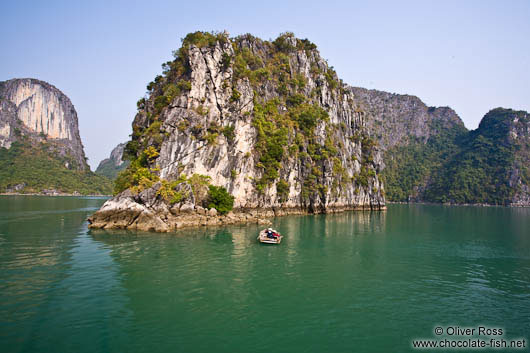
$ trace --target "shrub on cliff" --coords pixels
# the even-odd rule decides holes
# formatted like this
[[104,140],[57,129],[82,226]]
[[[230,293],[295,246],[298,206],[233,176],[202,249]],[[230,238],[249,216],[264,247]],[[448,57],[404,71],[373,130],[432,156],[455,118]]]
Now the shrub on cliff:
[[198,31],[191,33],[187,34],[185,38],[182,39],[182,46],[186,47],[190,45],[194,45],[200,48],[210,46],[210,47],[215,46],[217,42],[226,43],[229,41],[226,33],[220,32],[209,32]]
[[208,195],[208,208],[215,208],[220,214],[225,214],[232,210],[234,202],[234,197],[228,193],[224,187],[218,187],[210,184]]

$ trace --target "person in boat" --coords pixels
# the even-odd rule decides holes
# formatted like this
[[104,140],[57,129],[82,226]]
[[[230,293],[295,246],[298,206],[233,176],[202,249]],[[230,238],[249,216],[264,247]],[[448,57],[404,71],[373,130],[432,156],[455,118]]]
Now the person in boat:
[[277,240],[280,236],[280,234],[273,230],[274,229],[268,228],[267,231],[267,238],[273,239]]

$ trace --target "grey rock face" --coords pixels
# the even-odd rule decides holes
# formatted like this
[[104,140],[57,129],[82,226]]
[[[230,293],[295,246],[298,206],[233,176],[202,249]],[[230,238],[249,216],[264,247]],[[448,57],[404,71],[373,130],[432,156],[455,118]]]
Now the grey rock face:
[[348,88],[360,102],[368,117],[366,123],[382,150],[386,150],[396,146],[402,146],[408,144],[412,139],[419,140],[424,143],[432,136],[440,133],[441,129],[457,129],[463,131],[467,131],[460,117],[449,107],[428,107],[416,96],[396,94],[356,87]]
[[114,147],[110,153],[110,157],[101,161],[99,164],[100,166],[103,164],[111,163],[114,167],[118,168],[122,166],[124,162],[123,157],[123,151],[125,147],[126,143],[121,143],[117,145],[119,146]]
[[242,223],[254,223],[266,225],[270,225],[270,221],[263,218],[275,216],[270,210],[260,214],[251,214],[244,212],[231,212],[226,215],[218,215],[215,209],[206,212],[201,206],[202,213],[196,212],[195,205],[185,202],[168,208],[165,201],[156,192],[160,186],[159,183],[137,195],[135,195],[128,190],[105,202],[101,208],[88,219],[90,229],[126,229],[163,232],[167,232],[186,227],[213,226]]
[[16,140],[16,136],[20,130],[20,123],[16,115],[16,106],[11,102],[7,100],[0,98],[0,147],[6,148],[10,148],[12,143]]
[[0,88],[0,146],[9,148],[18,135],[24,135],[36,139],[47,138],[59,142],[63,149],[60,153],[72,155],[77,163],[77,169],[83,170],[88,169],[78,129],[78,121],[76,112],[70,100],[63,93],[53,86],[45,82],[34,79],[13,79],[1,83]]
[[124,161],[123,160],[123,154],[126,143],[122,143],[120,144],[119,144],[111,151],[110,160],[113,164],[115,167],[119,167],[123,165]]
[[10,188],[6,189],[6,193],[17,193],[23,190],[26,185],[25,183],[19,183],[21,184],[17,184]]
[[128,166],[128,161],[124,161],[123,158],[124,149],[127,143],[119,143],[111,152],[110,157],[105,159],[100,162],[95,172],[106,176],[112,179],[116,178],[117,174]]
[[[383,187],[376,174],[369,181],[369,185],[363,186],[350,182],[337,186],[339,176],[333,176],[333,166],[329,163],[322,163],[322,174],[317,181],[327,192],[306,200],[301,197],[303,184],[311,172],[304,164],[303,158],[293,156],[282,161],[279,179],[288,180],[290,187],[285,201],[281,200],[276,190],[278,180],[260,194],[256,190],[255,181],[262,176],[262,171],[255,166],[259,161],[255,149],[257,135],[252,118],[255,98],[262,97],[269,99],[280,98],[278,87],[267,83],[257,91],[252,90],[247,78],[237,81],[236,86],[240,96],[236,103],[231,99],[233,91],[231,86],[223,86],[223,81],[233,81],[233,71],[231,67],[224,71],[222,65],[223,55],[234,56],[233,45],[217,43],[213,48],[190,47],[191,89],[185,96],[176,98],[171,107],[162,113],[163,129],[168,137],[163,141],[156,165],[160,166],[160,176],[165,179],[176,179],[181,172],[188,175],[199,174],[210,176],[212,184],[224,186],[235,198],[235,207],[248,209],[277,207],[292,208],[302,207],[315,211],[324,211],[335,208],[366,207],[378,208],[384,206]],[[329,69],[316,50],[308,52],[302,50],[289,54],[289,63],[293,74],[303,75],[306,81],[303,94],[309,98],[312,91],[319,91],[313,101],[329,113],[329,125],[336,126],[341,125],[343,129],[336,132],[334,144],[343,146],[338,151],[338,158],[349,176],[359,175],[361,168],[361,143],[348,139],[357,132],[364,131],[365,117],[363,112],[356,110],[354,94],[347,91],[340,93],[330,87],[323,73],[316,77],[310,74],[310,66],[318,66],[325,72]],[[197,126],[207,127],[213,125],[224,127],[234,126],[235,137],[230,141],[221,133],[213,144],[195,137],[192,129]],[[253,55],[267,57],[269,49],[260,41],[251,43],[243,41],[237,45],[253,51]],[[316,127],[316,140],[323,145],[328,137],[325,122]],[[375,151],[373,167],[377,171],[381,160],[379,151]],[[183,123],[190,126],[182,131]],[[199,107],[206,115],[197,113]]]
[[509,184],[514,190],[514,194],[509,205],[530,207],[530,114],[523,111],[514,111],[509,120],[506,139],[508,145],[515,146],[515,153],[510,172]]

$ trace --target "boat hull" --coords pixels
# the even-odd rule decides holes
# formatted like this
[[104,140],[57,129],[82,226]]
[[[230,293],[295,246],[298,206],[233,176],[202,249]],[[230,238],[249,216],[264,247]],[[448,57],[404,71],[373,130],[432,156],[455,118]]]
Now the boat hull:
[[272,238],[268,238],[265,230],[264,230],[260,232],[257,238],[257,239],[260,243],[267,244],[280,244],[281,241],[283,237],[281,235],[274,239]]

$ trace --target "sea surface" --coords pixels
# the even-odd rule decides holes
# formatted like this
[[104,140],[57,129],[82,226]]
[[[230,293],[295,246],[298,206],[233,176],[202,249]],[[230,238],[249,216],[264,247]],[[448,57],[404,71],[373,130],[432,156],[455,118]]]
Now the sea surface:
[[[460,338],[446,334],[447,327],[503,328],[502,339],[523,338],[530,339],[530,209],[491,207],[457,207],[425,205],[389,205],[387,212],[350,212],[336,215],[292,216],[274,219],[273,226],[285,236],[280,245],[261,245],[255,240],[260,227],[253,225],[187,230],[171,234],[88,231],[86,218],[104,202],[105,198],[16,196],[1,196],[0,201],[0,352],[388,352],[410,352],[415,338]],[[442,327],[445,335],[435,336],[434,327]]]

